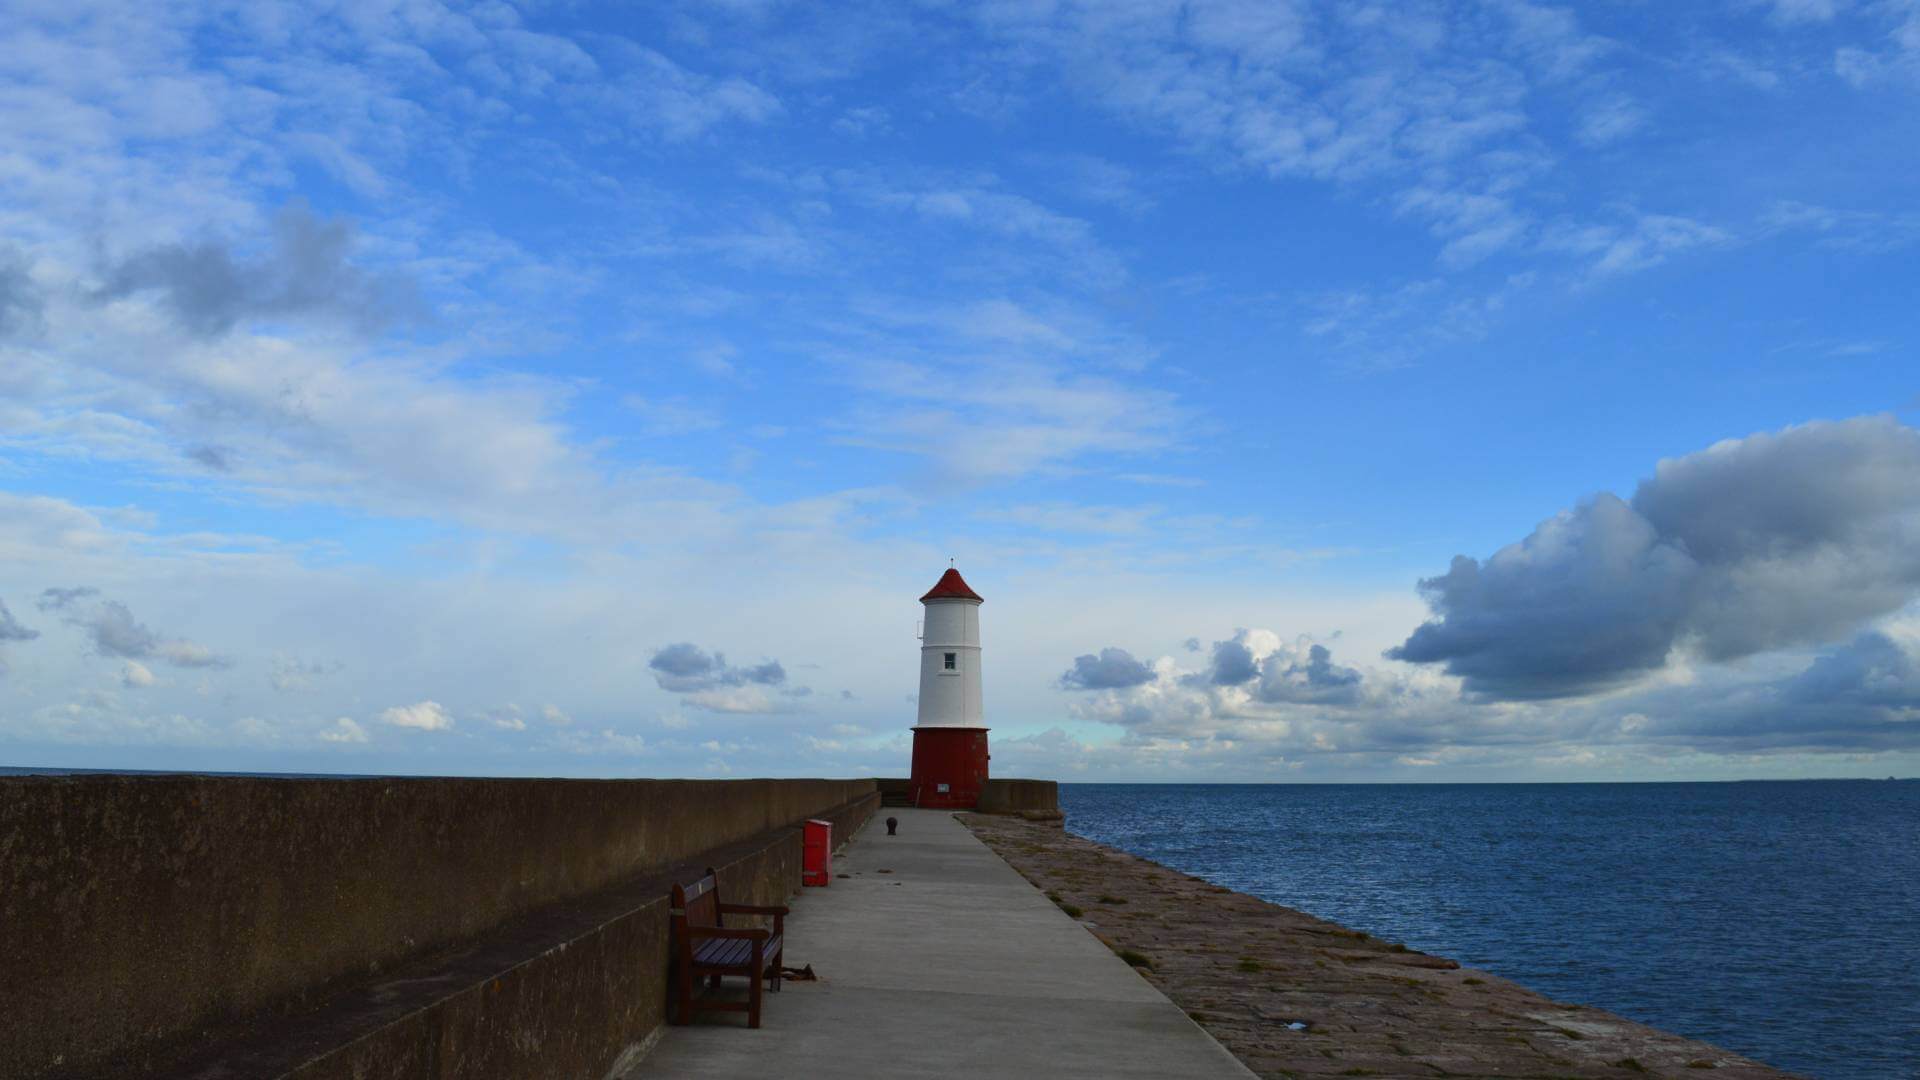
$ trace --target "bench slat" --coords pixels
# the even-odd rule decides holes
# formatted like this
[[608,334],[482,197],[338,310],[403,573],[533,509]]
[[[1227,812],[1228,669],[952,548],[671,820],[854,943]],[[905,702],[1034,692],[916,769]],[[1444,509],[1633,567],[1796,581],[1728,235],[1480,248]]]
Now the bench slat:
[[703,967],[743,967],[749,962],[751,954],[749,941],[735,940],[712,940],[699,943],[694,954],[694,964]]
[[[716,939],[699,942],[694,951],[693,962],[699,968],[722,967],[746,969],[750,966],[752,957],[752,942],[742,939]],[[779,957],[782,941],[780,936],[771,936],[763,945],[763,964],[768,967]]]

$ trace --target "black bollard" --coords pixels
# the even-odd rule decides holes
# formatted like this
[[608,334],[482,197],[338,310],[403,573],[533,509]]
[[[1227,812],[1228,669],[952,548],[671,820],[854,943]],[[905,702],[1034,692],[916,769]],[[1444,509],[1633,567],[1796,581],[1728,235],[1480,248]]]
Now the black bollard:
[[888,817],[885,822],[887,829],[887,835],[891,836],[896,835],[897,819],[893,817]]

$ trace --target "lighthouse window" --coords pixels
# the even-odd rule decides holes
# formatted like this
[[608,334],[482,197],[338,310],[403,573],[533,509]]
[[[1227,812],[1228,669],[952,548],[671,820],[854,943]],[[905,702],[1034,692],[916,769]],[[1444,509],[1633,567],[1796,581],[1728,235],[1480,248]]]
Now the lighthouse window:
[[957,670],[957,653],[948,652],[944,654],[944,668],[947,670]]

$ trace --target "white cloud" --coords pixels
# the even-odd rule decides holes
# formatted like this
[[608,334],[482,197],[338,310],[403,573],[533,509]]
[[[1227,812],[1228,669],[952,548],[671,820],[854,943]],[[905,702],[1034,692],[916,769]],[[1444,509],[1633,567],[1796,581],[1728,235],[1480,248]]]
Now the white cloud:
[[981,520],[1018,525],[1040,531],[1116,535],[1136,535],[1144,532],[1162,511],[1159,507],[1087,506],[1063,503],[1040,505],[1020,505],[982,511],[975,515]]
[[1590,145],[1599,146],[1615,142],[1639,130],[1646,122],[1647,112],[1640,104],[1624,97],[1615,97],[1596,103],[1587,110],[1580,122],[1579,135],[1581,141]]
[[286,692],[300,692],[313,690],[321,679],[337,671],[337,665],[331,666],[315,661],[309,662],[277,652],[272,659],[268,681],[275,690]]
[[391,707],[381,712],[379,717],[383,722],[395,726],[427,731],[450,731],[454,725],[454,719],[443,706],[433,700],[426,700],[410,705]]
[[597,98],[611,108],[621,110],[630,124],[655,131],[672,141],[698,137],[728,123],[763,123],[782,113],[783,106],[777,97],[751,82],[737,77],[712,77],[693,72],[652,49],[624,44],[609,50],[626,71],[595,90]]
[[1036,472],[1061,472],[1078,459],[1102,455],[1142,455],[1172,447],[1189,416],[1170,393],[1130,386],[1110,378],[1053,369],[1046,365],[983,362],[969,368],[966,379],[954,379],[951,370],[935,364],[867,363],[856,374],[862,390],[893,403],[857,412],[845,438],[850,443],[933,457],[946,475],[965,482],[1005,480]]
[[891,126],[891,115],[889,110],[880,106],[862,106],[845,110],[833,123],[834,131],[855,139],[861,139],[887,134]]
[[1592,258],[1591,271],[1598,277],[1648,269],[1666,261],[1671,257],[1688,251],[1727,245],[1735,239],[1734,234],[1720,227],[1676,215],[1631,212],[1619,223],[1577,225],[1563,222],[1548,230],[1542,241],[1543,248]]
[[1772,0],[1772,16],[1775,21],[1784,24],[1811,22],[1828,22],[1833,19],[1842,0]]
[[142,688],[154,686],[157,680],[149,669],[136,661],[129,660],[123,664],[120,677],[122,685],[131,688]]
[[1175,4],[1118,9],[1103,4],[1065,3],[1034,9],[992,5],[978,14],[989,33],[1017,42],[1028,64],[1059,64],[1065,82],[1082,96],[1151,130],[1170,135],[1207,158],[1283,179],[1304,177],[1350,186],[1389,184],[1403,212],[1424,220],[1446,243],[1442,257],[1452,266],[1517,246],[1532,223],[1528,185],[1543,169],[1543,132],[1528,123],[1529,105],[1539,94],[1573,95],[1585,116],[1576,135],[1591,144],[1619,140],[1638,128],[1644,111],[1616,87],[1601,63],[1618,53],[1613,42],[1585,30],[1571,10],[1511,0],[1489,6],[1499,18],[1489,21],[1479,12],[1395,11],[1355,6],[1326,18],[1297,4],[1227,3],[1190,11]]
[[609,755],[640,756],[651,752],[646,740],[642,735],[623,733],[610,728],[603,728],[596,732],[584,731],[562,731],[549,738],[549,745],[569,753],[583,755]]
[[1920,214],[1909,210],[1874,211],[1836,208],[1788,200],[1773,203],[1760,217],[1759,227],[1768,234],[1811,234],[1822,246],[1841,250],[1873,253],[1897,250],[1920,242]]
[[1841,46],[1834,53],[1834,71],[1858,89],[1888,83],[1920,86],[1920,7],[1908,2],[1892,1],[1875,6],[1872,11],[1881,17],[1886,29],[1885,39],[1874,49],[1852,45]]
[[365,743],[369,741],[369,736],[362,726],[350,718],[342,717],[336,719],[330,727],[322,731],[319,737],[326,742],[343,744],[352,743]]
[[639,418],[642,433],[653,438],[671,438],[720,427],[722,423],[720,416],[711,410],[690,403],[682,398],[666,400],[652,400],[635,395],[628,395],[622,399],[622,405]]
[[688,705],[710,712],[727,714],[758,715],[797,711],[798,707],[791,699],[779,698],[758,686],[744,686],[693,692],[684,699]]

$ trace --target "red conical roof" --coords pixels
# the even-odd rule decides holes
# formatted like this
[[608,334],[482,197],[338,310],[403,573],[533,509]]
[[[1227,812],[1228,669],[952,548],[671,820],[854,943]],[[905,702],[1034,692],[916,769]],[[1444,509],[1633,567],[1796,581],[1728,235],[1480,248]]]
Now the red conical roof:
[[920,602],[942,599],[963,599],[984,602],[982,598],[969,587],[957,570],[950,568],[943,575],[932,589],[920,598]]

